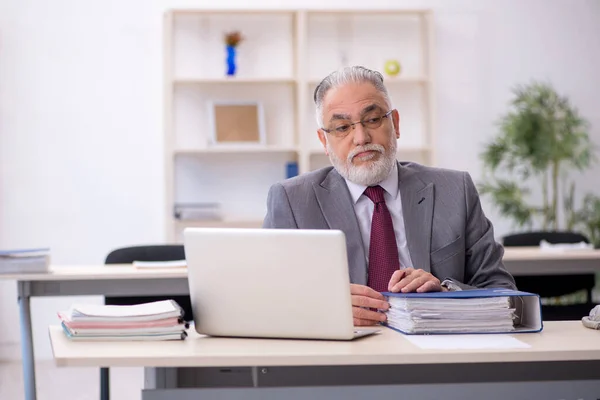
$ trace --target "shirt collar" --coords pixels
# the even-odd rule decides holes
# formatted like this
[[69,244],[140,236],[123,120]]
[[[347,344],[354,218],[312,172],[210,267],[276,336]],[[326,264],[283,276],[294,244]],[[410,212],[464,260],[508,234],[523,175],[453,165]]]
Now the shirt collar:
[[[390,172],[386,178],[377,185],[381,186],[393,199],[396,199],[398,192],[398,183],[399,185],[398,177],[397,162],[394,162],[393,166]],[[367,187],[350,181],[348,179],[344,178],[351,195],[354,204],[356,204],[360,197],[363,193]]]

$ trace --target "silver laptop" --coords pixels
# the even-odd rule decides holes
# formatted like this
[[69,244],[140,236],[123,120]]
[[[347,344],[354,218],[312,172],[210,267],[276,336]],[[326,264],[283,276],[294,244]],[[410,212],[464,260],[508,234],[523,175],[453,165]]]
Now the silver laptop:
[[195,328],[198,333],[215,336],[316,339],[348,340],[377,332],[376,327],[354,328],[353,321],[345,237],[343,232],[335,230],[300,230],[221,228],[185,228],[184,233],[184,246],[188,269],[188,278]]

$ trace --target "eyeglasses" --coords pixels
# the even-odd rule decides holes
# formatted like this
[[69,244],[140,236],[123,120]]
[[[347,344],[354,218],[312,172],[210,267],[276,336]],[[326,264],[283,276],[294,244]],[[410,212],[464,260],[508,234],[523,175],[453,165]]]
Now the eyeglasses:
[[344,137],[348,135],[350,131],[354,129],[357,124],[361,124],[365,129],[371,129],[371,130],[379,128],[383,124],[383,119],[387,117],[391,114],[393,110],[391,110],[383,115],[379,116],[369,116],[361,120],[356,122],[344,121],[340,121],[335,125],[327,129],[322,128],[323,131],[337,137]]

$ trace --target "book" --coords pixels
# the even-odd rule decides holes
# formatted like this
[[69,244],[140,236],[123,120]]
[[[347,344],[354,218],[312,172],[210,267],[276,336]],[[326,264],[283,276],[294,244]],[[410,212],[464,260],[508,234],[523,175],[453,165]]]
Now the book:
[[30,249],[0,250],[0,274],[29,273],[38,273],[47,272],[50,262],[50,249],[46,248],[32,248]]
[[411,293],[395,293],[387,292],[383,293],[391,307],[386,311],[387,319],[386,326],[406,334],[453,334],[538,332],[543,329],[540,297],[536,294],[506,289],[476,289],[472,290],[445,292]]
[[139,321],[141,322],[116,320],[106,321],[94,321],[80,320],[74,321],[69,318],[69,316],[62,312],[59,312],[58,315],[60,320],[65,323],[71,328],[76,329],[96,329],[101,328],[105,329],[122,328],[120,329],[129,328],[142,328],[146,327],[150,328],[157,327],[165,327],[179,324],[183,322],[183,318],[174,317],[153,321]]
[[183,311],[179,305],[173,300],[165,300],[126,306],[120,305],[73,304],[68,312],[64,313],[71,321],[104,321],[108,322],[112,321],[125,320],[130,322],[147,321],[154,321],[163,319],[183,316]]
[[62,328],[68,338],[74,340],[179,340],[185,339],[189,325],[183,319],[183,309],[173,300],[166,300],[133,305],[113,305],[75,304],[67,311],[58,313]]
[[222,220],[222,215],[220,203],[179,203],[174,205],[174,218],[181,220]]
[[127,335],[129,334],[113,335],[76,335],[71,332],[63,325],[62,325],[64,333],[70,340],[77,341],[154,341],[177,340],[184,340],[187,336],[187,331],[163,333],[143,334],[135,334]]
[[170,326],[148,327],[137,327],[133,326],[92,328],[76,328],[70,327],[63,320],[62,325],[72,334],[78,336],[113,336],[117,335],[119,336],[134,335],[157,334],[167,334],[181,332],[188,328],[189,324],[179,323]]
[[32,257],[45,256],[49,254],[50,250],[49,248],[32,248],[28,249],[24,249],[4,250],[0,250],[0,259],[5,257],[10,258],[25,258]]

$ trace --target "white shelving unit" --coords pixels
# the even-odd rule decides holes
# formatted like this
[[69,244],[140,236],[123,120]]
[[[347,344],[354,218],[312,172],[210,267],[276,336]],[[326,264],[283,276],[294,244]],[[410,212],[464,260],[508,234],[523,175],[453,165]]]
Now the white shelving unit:
[[[286,163],[296,162],[300,173],[331,165],[316,135],[313,92],[320,80],[332,71],[344,65],[361,65],[383,72],[386,59],[399,60],[403,69],[397,77],[384,77],[395,108],[400,112],[401,137],[399,143],[398,158],[435,166],[435,133],[433,95],[433,28],[431,11],[425,10],[283,10],[185,10],[167,11],[164,23],[164,55],[166,235],[169,242],[180,242],[183,228],[192,226],[260,227],[265,213],[268,188],[275,182],[286,178]],[[209,105],[211,101],[260,101],[264,111],[266,142],[265,146],[239,146],[215,147],[210,144]],[[174,218],[174,204],[194,202],[219,202],[224,219],[212,221],[184,221]],[[224,32],[239,30],[245,38],[238,48],[236,77],[225,76],[225,59]]]

